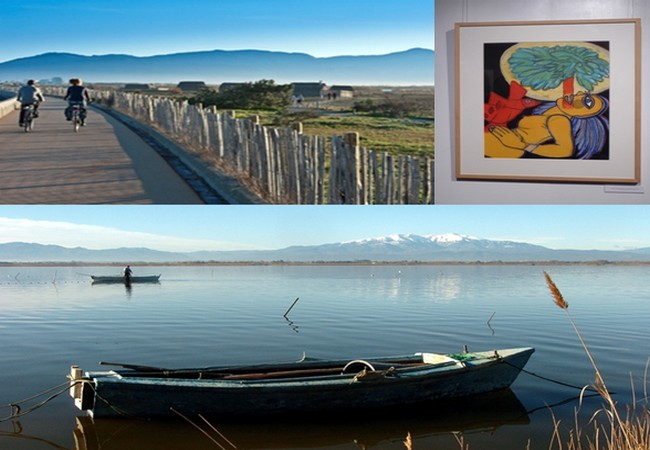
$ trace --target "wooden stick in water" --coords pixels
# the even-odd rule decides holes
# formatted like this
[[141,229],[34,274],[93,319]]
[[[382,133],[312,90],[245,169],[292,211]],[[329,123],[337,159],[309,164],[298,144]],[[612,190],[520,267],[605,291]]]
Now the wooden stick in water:
[[290,307],[287,310],[283,315],[286,319],[287,315],[298,301],[299,299],[299,297],[297,297]]

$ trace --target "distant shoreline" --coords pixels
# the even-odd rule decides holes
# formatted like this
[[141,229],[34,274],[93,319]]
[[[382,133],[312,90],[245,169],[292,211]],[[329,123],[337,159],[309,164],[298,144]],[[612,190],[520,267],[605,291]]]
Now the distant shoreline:
[[287,261],[229,261],[225,262],[211,261],[165,262],[149,262],[139,261],[115,262],[0,262],[0,267],[80,267],[89,266],[104,267],[123,266],[127,264],[134,266],[213,266],[316,266],[650,266],[650,261],[615,261],[603,260],[581,261],[566,261],[550,260],[548,261],[313,261],[309,262]]

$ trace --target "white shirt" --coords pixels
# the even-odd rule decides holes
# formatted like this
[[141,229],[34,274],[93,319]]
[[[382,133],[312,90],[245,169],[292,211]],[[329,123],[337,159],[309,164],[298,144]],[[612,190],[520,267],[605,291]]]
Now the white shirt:
[[18,92],[17,100],[24,104],[31,104],[37,101],[44,101],[43,96],[39,88],[29,85],[25,85],[20,88]]

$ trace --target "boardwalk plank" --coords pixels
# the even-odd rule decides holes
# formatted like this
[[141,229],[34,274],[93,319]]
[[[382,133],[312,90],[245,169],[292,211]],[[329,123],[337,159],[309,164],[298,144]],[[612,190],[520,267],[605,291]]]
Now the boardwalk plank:
[[17,126],[18,113],[14,112],[0,120],[0,204],[180,204],[203,203],[199,197],[167,164],[164,160],[141,139],[118,121],[96,110],[89,109],[87,126],[74,133],[71,124],[65,120],[63,112],[66,103],[56,98],[47,98],[40,108],[41,116],[36,120],[33,132],[27,134]]

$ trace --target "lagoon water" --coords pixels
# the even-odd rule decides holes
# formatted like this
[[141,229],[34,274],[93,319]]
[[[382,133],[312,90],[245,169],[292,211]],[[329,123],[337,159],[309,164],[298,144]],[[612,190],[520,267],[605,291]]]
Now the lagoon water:
[[[569,303],[569,309],[617,401],[631,404],[633,390],[642,397],[645,367],[650,353],[648,334],[650,327],[650,266],[347,266],[253,266],[135,267],[136,275],[162,273],[160,284],[92,285],[88,274],[114,274],[117,267],[0,267],[0,417],[7,418],[14,409],[9,404],[64,383],[72,363],[86,370],[102,369],[98,361],[113,361],[165,367],[203,366],[295,360],[305,354],[315,357],[355,358],[426,351],[455,353],[467,345],[470,351],[525,346],[537,348],[526,369],[534,374],[580,387],[592,383],[595,374],[564,311],[554,305],[542,273],[548,271]],[[213,423],[238,449],[402,449],[407,432],[411,434],[414,449],[459,449],[456,436],[462,436],[471,449],[548,449],[553,427],[550,409],[567,426],[572,425],[579,391],[523,372],[508,392],[427,410],[398,412],[393,416],[374,417],[360,413],[352,417],[273,423]],[[0,422],[0,449],[213,449],[220,448],[185,421],[88,420],[65,392],[29,414]],[[602,403],[598,398],[587,398],[579,411],[585,422]],[[283,315],[297,297],[298,301],[285,319]],[[29,403],[45,400],[51,393]]]

